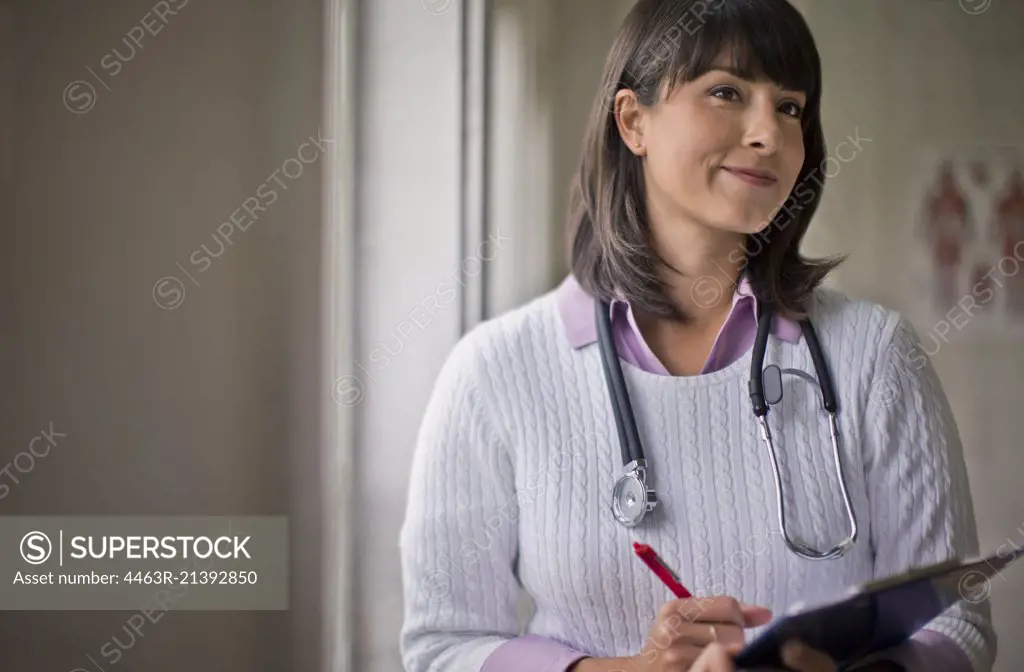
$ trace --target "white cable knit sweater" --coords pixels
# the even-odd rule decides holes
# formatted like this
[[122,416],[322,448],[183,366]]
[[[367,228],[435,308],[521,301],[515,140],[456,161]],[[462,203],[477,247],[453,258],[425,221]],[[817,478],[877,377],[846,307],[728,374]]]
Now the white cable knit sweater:
[[[810,602],[834,595],[857,583],[978,550],[972,502],[956,425],[932,366],[921,356],[913,330],[898,314],[871,303],[851,301],[833,290],[819,289],[810,313],[831,370],[838,398],[847,482],[861,532],[856,547],[841,560],[806,562],[787,551],[780,536],[770,459],[759,435],[747,392],[751,353],[718,372],[692,377],[659,376],[622,364],[660,505],[641,527],[629,531],[615,522],[609,509],[611,488],[623,465],[597,345],[574,351],[567,343],[551,292],[479,326],[460,340],[439,375],[418,436],[405,521],[400,536],[405,606],[400,645],[409,672],[477,672],[496,646],[523,633],[542,635],[599,658],[637,654],[659,606],[673,596],[632,553],[633,540],[651,543],[696,596],[726,594],[782,613],[796,601]],[[790,533],[818,548],[831,547],[846,534],[847,521],[832,461],[828,427],[813,386],[786,376],[785,396],[769,415],[782,473]],[[988,604],[961,603],[926,627],[951,637],[969,657],[976,672],[991,670],[996,648]],[[765,362],[815,373],[805,341],[792,344],[771,338]],[[537,606],[524,632],[517,621],[516,597],[521,582]]]

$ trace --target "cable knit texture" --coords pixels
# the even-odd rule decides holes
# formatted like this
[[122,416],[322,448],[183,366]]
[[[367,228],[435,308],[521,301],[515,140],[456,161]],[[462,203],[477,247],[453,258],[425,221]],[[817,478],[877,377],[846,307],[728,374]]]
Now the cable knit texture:
[[[653,375],[624,362],[623,369],[660,504],[643,525],[630,531],[614,521],[609,509],[611,488],[621,470],[620,451],[597,346],[570,348],[551,292],[476,327],[457,343],[438,377],[418,435],[405,520],[400,534],[405,610],[399,646],[408,672],[478,672],[494,649],[517,636],[537,636],[594,657],[628,656],[639,652],[658,607],[673,596],[632,553],[633,540],[651,543],[678,571],[695,596],[725,594],[783,613],[791,604],[831,598],[853,585],[922,565],[978,553],[973,507],[957,427],[932,366],[919,353],[915,331],[900,315],[870,302],[852,301],[834,290],[818,289],[810,311],[836,386],[846,478],[861,532],[855,548],[839,561],[809,562],[789,552],[781,539],[769,455],[761,442],[747,392],[751,353],[719,371],[691,377]],[[787,375],[784,398],[768,415],[780,462],[790,534],[818,548],[831,547],[847,533],[847,520],[831,456],[828,426],[813,386]],[[996,648],[988,604],[960,603],[925,627],[953,639],[978,672],[991,670]],[[770,339],[765,362],[815,372],[806,344]],[[532,596],[536,608],[524,629],[518,621],[516,603],[520,585]]]

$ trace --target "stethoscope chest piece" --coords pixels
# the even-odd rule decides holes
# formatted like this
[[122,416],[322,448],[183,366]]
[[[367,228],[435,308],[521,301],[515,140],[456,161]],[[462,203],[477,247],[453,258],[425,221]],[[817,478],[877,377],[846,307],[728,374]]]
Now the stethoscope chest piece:
[[[857,521],[846,484],[840,447],[840,434],[837,416],[838,407],[830,373],[815,331],[809,320],[801,319],[801,329],[818,375],[817,379],[798,369],[781,369],[775,365],[764,366],[764,362],[772,315],[767,302],[758,303],[759,315],[748,386],[753,411],[770,458],[775,485],[779,526],[787,548],[806,560],[824,560],[842,557],[856,542],[858,535]],[[787,526],[781,474],[767,417],[771,406],[781,401],[783,393],[782,373],[790,373],[820,387],[823,410],[827,413],[832,453],[850,529],[846,539],[824,551],[812,548],[791,538]],[[657,506],[657,497],[654,490],[647,485],[647,466],[642,445],[613,338],[609,305],[603,301],[595,301],[595,315],[602,366],[610,396],[624,468],[614,485],[611,504],[612,512],[616,521],[627,527],[636,527]]]
[[657,504],[657,497],[654,490],[647,487],[646,480],[645,466],[642,461],[635,461],[625,466],[624,472],[617,480],[613,489],[611,508],[614,516],[619,523],[631,528],[637,526],[643,519],[645,514],[653,510]]

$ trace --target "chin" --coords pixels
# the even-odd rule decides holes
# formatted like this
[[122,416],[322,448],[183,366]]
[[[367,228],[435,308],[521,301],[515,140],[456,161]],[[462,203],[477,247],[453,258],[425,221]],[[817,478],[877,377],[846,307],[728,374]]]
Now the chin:
[[769,212],[749,221],[748,225],[745,227],[744,232],[750,234],[758,233],[768,228],[771,222],[772,217],[772,213]]
[[719,230],[739,234],[752,234],[757,233],[767,228],[771,221],[773,211],[753,212],[746,210],[741,212],[736,211],[706,220],[709,227]]

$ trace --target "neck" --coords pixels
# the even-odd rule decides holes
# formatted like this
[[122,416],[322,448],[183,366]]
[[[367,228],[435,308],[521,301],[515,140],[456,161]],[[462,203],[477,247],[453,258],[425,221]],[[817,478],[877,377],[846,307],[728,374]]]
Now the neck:
[[649,203],[648,208],[652,244],[659,255],[668,264],[659,271],[668,291],[669,298],[690,319],[686,325],[676,324],[677,327],[690,326],[699,330],[722,320],[731,307],[733,294],[746,262],[744,246],[746,235],[739,232],[726,231],[698,223],[686,217],[659,211],[655,204]]
[[734,292],[746,262],[744,247],[746,235],[708,226],[675,212],[660,208],[648,198],[647,210],[652,245],[666,264],[660,272],[671,300],[689,319],[683,323],[640,311],[635,312],[637,324],[647,344],[673,375],[693,375],[700,370],[731,309]]

